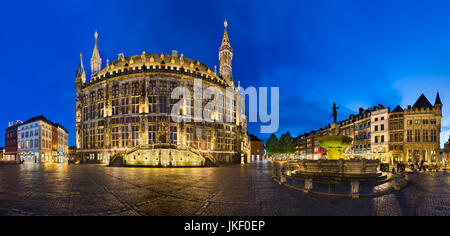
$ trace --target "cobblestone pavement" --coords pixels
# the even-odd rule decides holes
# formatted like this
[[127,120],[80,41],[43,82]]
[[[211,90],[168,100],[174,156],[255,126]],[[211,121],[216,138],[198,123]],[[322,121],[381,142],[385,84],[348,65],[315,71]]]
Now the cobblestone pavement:
[[450,215],[450,190],[449,185],[450,175],[446,173],[421,173],[411,175],[411,183],[403,190],[381,196],[356,200],[318,195],[306,194],[277,184],[271,180],[271,162],[260,162],[246,165],[228,165],[215,168],[119,168],[89,165],[29,164],[0,166],[0,215],[439,215]]

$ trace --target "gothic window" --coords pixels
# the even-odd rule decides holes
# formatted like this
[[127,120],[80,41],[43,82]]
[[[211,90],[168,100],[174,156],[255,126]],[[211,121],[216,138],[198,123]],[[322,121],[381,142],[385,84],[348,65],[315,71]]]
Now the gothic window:
[[156,125],[150,125],[148,128],[148,144],[150,144],[155,143],[156,137]]
[[424,128],[423,133],[423,142],[428,142],[429,140],[428,134],[428,130],[425,130]]
[[100,102],[97,104],[98,112],[97,117],[99,118],[103,118],[104,116],[104,102]]
[[97,92],[97,100],[99,101],[103,101],[104,99],[104,94],[103,89],[99,89]]
[[121,114],[128,114],[129,110],[129,99],[127,98],[122,98],[121,101]]
[[139,145],[139,126],[132,126],[132,135],[131,139],[132,145],[133,146]]
[[170,143],[172,143],[176,144],[177,142],[177,127],[175,126],[171,126],[170,129],[170,136],[169,134],[170,138],[169,136],[170,140]]
[[95,119],[96,111],[96,107],[95,103],[91,103],[89,113],[89,117],[91,120]]
[[135,114],[138,113],[139,113],[139,97],[132,97],[131,106],[132,110],[131,108],[131,113]]
[[412,142],[412,130],[408,130],[407,133],[407,142]]
[[129,144],[129,136],[128,127],[129,126],[125,125],[121,127],[122,141],[122,147],[127,147]]
[[437,142],[437,133],[436,129],[432,129],[431,132],[431,140],[429,141],[433,142]]
[[159,113],[167,113],[167,97],[163,95],[161,96],[159,96]]
[[417,129],[415,131],[415,140],[414,138],[415,142],[420,142],[420,131],[421,130]]
[[154,95],[152,95],[148,97],[149,109],[149,113],[156,113],[156,96]]
[[112,96],[113,98],[117,98],[119,95],[119,86],[117,85],[113,85],[112,90]]
[[90,131],[89,140],[90,141],[89,144],[91,148],[95,148],[96,147],[95,142],[95,129],[91,129]]
[[118,147],[119,145],[119,127],[113,127],[112,130],[112,143],[113,147]]
[[104,129],[98,129],[97,132],[97,142],[96,146],[99,148],[103,148],[104,142]]
[[124,83],[124,85],[123,83],[121,87],[122,91],[121,91],[122,93],[122,97],[127,97],[129,94],[129,85],[128,83]]
[[138,96],[139,94],[139,82],[133,82],[132,84],[132,88],[131,95],[134,96]]
[[112,102],[112,115],[118,115],[119,113],[119,99],[113,99]]

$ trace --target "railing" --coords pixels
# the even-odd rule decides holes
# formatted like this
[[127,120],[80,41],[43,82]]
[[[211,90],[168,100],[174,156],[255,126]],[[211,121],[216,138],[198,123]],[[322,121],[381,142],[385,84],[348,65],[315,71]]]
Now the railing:
[[[180,70],[177,70],[172,67],[170,69],[166,67],[164,68],[156,68],[152,66],[148,67],[145,67],[141,67],[141,69],[136,69],[133,67],[127,70],[120,70],[111,72],[111,71],[103,75],[98,77],[94,77],[96,80],[91,80],[82,86],[84,88],[105,80],[116,77],[124,75],[134,74],[148,72],[161,72],[179,74],[186,75],[204,80],[212,83],[224,88],[228,87],[222,77],[216,77],[200,73],[197,74],[194,70],[187,70],[181,67]],[[221,80],[216,79],[220,78]]]
[[166,143],[160,143],[158,144],[142,144],[132,147],[134,148],[129,149],[122,154],[124,154],[128,155],[138,150],[143,150],[164,149],[172,149],[188,151],[205,158],[209,158],[208,159],[215,164],[216,160],[211,154],[207,153],[202,154],[200,151],[190,146],[185,145],[181,145]]

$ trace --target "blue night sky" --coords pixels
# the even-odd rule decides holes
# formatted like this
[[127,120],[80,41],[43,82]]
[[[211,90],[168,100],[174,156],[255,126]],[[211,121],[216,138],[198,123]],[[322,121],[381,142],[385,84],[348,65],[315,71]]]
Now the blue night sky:
[[[75,144],[75,75],[80,51],[84,56],[84,65],[89,73],[88,63],[94,46],[94,32],[98,29],[100,51],[103,62],[115,60],[122,51],[127,57],[141,52],[170,54],[171,50],[177,50],[186,57],[201,61],[212,68],[218,64],[218,48],[222,39],[224,18],[228,19],[231,44],[234,49],[233,72],[235,82],[240,80],[243,87],[280,86],[280,128],[277,135],[288,130],[295,136],[327,125],[333,101],[340,105],[339,119],[344,119],[362,107],[366,108],[378,104],[394,107],[399,104],[403,106],[412,105],[423,92],[433,104],[438,88],[444,105],[444,114],[441,141],[446,141],[450,133],[450,96],[450,1],[370,1],[322,0],[308,1],[243,1],[160,1],[48,1],[3,1],[0,13],[2,28],[0,35],[1,55],[0,60],[2,66],[0,102],[1,111],[0,122],[6,128],[9,121],[22,120],[42,114],[68,128],[71,146]],[[249,124],[249,131],[265,139],[270,135],[259,135],[259,124]],[[4,133],[0,137],[0,146],[4,146]]]

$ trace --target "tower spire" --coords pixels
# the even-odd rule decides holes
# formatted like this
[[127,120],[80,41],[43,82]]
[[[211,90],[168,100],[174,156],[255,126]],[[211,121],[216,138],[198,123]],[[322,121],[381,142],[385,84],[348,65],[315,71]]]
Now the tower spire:
[[95,39],[95,43],[93,52],[91,60],[91,77],[96,74],[101,70],[101,66],[102,60],[99,53],[98,45],[97,40],[98,36],[98,32],[96,30],[94,35]]
[[220,76],[221,76],[231,85],[233,84],[232,73],[232,66],[233,50],[232,50],[227,30],[228,24],[227,20],[225,18],[224,24],[225,30],[224,28],[224,33],[221,45],[219,49],[220,72]]
[[226,19],[225,18],[224,25],[225,28],[222,42],[221,47],[231,47],[229,37],[227,31],[228,23]]
[[435,105],[442,105],[441,99],[440,98],[439,91],[438,89],[435,101]]
[[82,58],[82,53],[80,53],[80,59],[78,67],[76,74],[76,82],[78,83],[80,82],[84,84],[86,80],[86,77],[84,68]]

